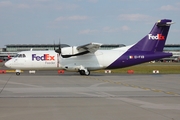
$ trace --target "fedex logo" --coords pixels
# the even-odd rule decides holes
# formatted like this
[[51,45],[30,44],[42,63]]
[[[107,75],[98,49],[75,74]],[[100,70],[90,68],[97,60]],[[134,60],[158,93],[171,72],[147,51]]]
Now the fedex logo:
[[39,61],[51,61],[55,60],[55,56],[52,56],[48,54],[45,54],[41,56],[37,56],[36,54],[32,54],[32,61],[36,60]]
[[148,34],[148,38],[154,40],[164,40],[165,38],[166,37],[161,34],[158,34],[155,36],[151,34]]

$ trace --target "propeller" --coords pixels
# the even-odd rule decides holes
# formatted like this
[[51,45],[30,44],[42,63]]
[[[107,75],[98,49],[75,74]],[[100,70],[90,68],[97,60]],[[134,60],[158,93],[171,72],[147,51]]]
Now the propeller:
[[55,43],[54,45],[54,49],[57,54],[58,52],[60,56],[61,52],[61,49],[60,38],[59,41],[59,45],[58,49],[55,49]]
[[55,41],[54,43],[54,52],[55,50]]

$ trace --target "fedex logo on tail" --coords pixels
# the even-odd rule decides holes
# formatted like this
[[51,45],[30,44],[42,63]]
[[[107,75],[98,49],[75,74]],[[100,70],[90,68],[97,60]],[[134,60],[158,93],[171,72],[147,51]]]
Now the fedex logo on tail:
[[41,56],[35,55],[37,54],[32,54],[32,61],[36,60],[37,61],[54,61],[55,60],[55,56],[52,56],[48,54],[45,54]]
[[158,34],[155,36],[151,34],[148,34],[148,38],[154,40],[165,40],[165,36],[161,35],[163,34]]

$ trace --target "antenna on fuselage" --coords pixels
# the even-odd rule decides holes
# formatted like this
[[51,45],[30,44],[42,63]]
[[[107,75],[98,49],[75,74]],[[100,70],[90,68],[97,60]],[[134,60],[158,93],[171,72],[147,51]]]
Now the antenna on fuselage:
[[31,48],[30,51],[33,51],[33,48]]

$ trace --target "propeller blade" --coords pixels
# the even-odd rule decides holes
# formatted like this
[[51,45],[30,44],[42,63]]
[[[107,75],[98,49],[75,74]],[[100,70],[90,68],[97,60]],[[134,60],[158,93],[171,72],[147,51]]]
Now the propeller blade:
[[59,50],[61,54],[61,46],[60,37],[59,39]]
[[59,41],[59,48],[55,50],[55,52],[61,54],[61,49],[60,38]]
[[55,41],[54,43],[54,52],[55,50]]

